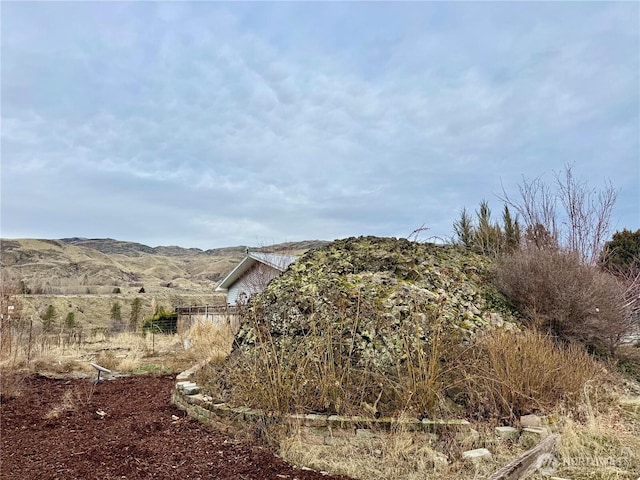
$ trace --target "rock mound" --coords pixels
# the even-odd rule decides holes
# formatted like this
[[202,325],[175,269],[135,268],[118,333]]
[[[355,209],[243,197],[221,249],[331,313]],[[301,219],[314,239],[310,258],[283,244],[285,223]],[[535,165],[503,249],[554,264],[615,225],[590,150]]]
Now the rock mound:
[[332,344],[338,346],[341,352],[360,364],[386,370],[409,354],[408,349],[427,344],[436,331],[449,333],[463,341],[485,328],[517,328],[517,313],[489,281],[490,259],[455,246],[411,242],[404,239],[367,237],[338,240],[322,248],[310,251],[293,264],[283,275],[273,280],[262,294],[254,298],[248,312],[248,317],[237,338],[242,349],[247,352],[266,335],[276,345],[309,337],[333,336]]
[[361,237],[339,240],[319,249],[308,252],[268,285],[265,291],[253,297],[246,311],[233,354],[223,363],[207,388],[218,399],[240,405],[281,412],[313,412],[344,415],[388,416],[407,415],[441,417],[461,409],[456,400],[461,396],[460,362],[471,338],[482,330],[492,328],[518,329],[516,313],[490,283],[490,260],[454,246],[416,243],[394,238]]

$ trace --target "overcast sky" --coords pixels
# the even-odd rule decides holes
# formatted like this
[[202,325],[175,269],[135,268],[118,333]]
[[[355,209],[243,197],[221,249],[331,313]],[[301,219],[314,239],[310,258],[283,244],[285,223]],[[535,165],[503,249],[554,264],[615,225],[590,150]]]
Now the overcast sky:
[[1,233],[4,238],[108,237],[156,245],[208,248],[363,235],[406,236],[423,224],[430,229],[424,236],[452,237],[452,224],[464,206],[473,211],[484,197],[499,214],[501,186],[514,195],[523,177],[553,180],[553,174],[569,162],[577,175],[599,190],[608,178],[619,191],[613,222],[614,229],[640,229],[640,43],[639,2],[431,3],[246,3],[1,2]]

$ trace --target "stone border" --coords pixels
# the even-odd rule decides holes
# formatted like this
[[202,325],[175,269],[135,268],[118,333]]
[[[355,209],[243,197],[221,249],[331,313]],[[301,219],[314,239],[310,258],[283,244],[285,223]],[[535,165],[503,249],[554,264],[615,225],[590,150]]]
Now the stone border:
[[[200,387],[191,379],[196,372],[208,364],[211,359],[207,359],[177,375],[175,387],[172,394],[172,402],[190,416],[206,424],[213,424],[218,428],[228,432],[237,432],[248,425],[264,425],[270,421],[286,421],[288,425],[304,428],[307,438],[318,440],[324,444],[333,444],[350,439],[361,439],[368,440],[379,436],[376,432],[389,431],[395,427],[429,436],[446,431],[463,431],[474,432],[469,422],[463,419],[439,420],[404,418],[372,418],[360,416],[349,416],[310,414],[294,414],[280,415],[246,407],[237,407],[221,402],[215,402],[212,397],[200,393]],[[491,475],[487,480],[517,480],[525,477],[545,459],[556,451],[559,435],[549,435],[548,429],[541,427],[523,427],[523,434],[527,433],[543,438],[537,445]],[[518,431],[511,427],[498,427],[495,434],[500,438],[510,438],[512,431]]]
[[319,414],[288,414],[283,416],[278,414],[245,407],[237,407],[221,402],[215,402],[211,396],[200,394],[200,387],[191,379],[195,373],[209,363],[208,358],[176,376],[177,383],[172,394],[172,402],[179,408],[191,416],[205,423],[214,423],[219,426],[235,429],[243,426],[247,423],[263,423],[270,420],[285,420],[288,424],[315,429],[326,429],[331,437],[333,430],[349,430],[355,434],[364,430],[388,431],[395,427],[409,431],[422,432],[436,434],[448,430],[471,430],[471,424],[467,421],[462,419],[440,420],[409,418],[393,418],[389,417],[375,418],[360,416],[325,415]]

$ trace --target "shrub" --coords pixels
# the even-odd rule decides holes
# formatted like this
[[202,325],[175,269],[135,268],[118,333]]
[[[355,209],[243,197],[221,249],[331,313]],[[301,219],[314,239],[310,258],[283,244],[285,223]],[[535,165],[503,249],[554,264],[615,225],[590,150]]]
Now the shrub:
[[522,333],[510,331],[494,331],[476,338],[472,346],[464,352],[455,371],[458,378],[450,392],[459,401],[465,404],[470,411],[479,416],[496,416],[506,419],[512,419],[521,415],[536,412],[549,412],[562,403],[571,404],[579,400],[583,386],[601,371],[598,365],[580,345],[563,346],[555,343],[551,337],[538,332],[528,330]]
[[600,264],[606,269],[616,273],[622,271],[640,272],[640,229],[634,232],[625,229],[614,234],[611,241],[607,242],[600,255]]
[[77,326],[74,312],[68,312],[66,318],[65,316],[64,326],[65,328],[70,329],[74,328]]
[[152,318],[146,321],[143,325],[143,331],[145,332],[166,333],[173,334],[177,333],[177,326],[178,314],[165,309],[163,307],[159,307]]
[[516,303],[520,310],[527,315],[532,326],[552,333],[565,340],[577,340],[596,350],[612,354],[625,336],[632,330],[632,316],[626,312],[624,306],[625,286],[615,277],[592,266],[583,264],[578,255],[553,249],[530,247],[515,252],[499,260],[495,270],[495,280],[499,289]]

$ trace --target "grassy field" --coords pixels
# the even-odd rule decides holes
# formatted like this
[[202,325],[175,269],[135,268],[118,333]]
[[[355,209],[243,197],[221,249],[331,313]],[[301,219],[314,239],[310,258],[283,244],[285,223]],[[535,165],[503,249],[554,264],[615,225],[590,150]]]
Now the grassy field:
[[[112,333],[103,329],[85,330],[83,336],[71,335],[67,332],[57,333],[40,333],[29,336],[27,332],[4,341],[0,359],[0,373],[21,372],[28,374],[33,372],[57,376],[82,376],[97,373],[91,368],[90,363],[96,363],[119,374],[172,373],[176,373],[205,358],[220,359],[229,354],[233,335],[228,327],[207,324],[195,326],[179,334],[166,334],[131,332]],[[7,393],[3,385],[3,396]]]

